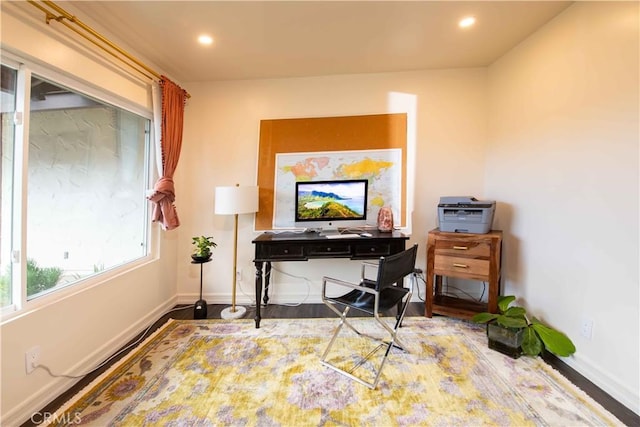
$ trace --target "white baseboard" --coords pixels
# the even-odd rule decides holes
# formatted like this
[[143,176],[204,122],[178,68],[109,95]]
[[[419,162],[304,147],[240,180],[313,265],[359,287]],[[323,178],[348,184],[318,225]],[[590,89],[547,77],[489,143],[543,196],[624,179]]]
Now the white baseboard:
[[[278,294],[273,295],[269,295],[269,303],[278,304],[322,304],[321,295],[296,294],[288,294],[284,295]],[[209,304],[231,304],[231,293],[227,294],[203,294],[203,299]],[[194,304],[199,298],[199,293],[184,293],[178,295],[178,304]],[[253,295],[249,296],[247,295],[237,294],[236,299],[236,303],[242,305],[255,305],[255,299]],[[412,298],[412,302],[419,302],[424,303],[415,293]]]
[[640,416],[640,395],[638,390],[633,390],[622,384],[614,378],[610,377],[601,369],[596,366],[588,359],[577,353],[572,358],[563,358],[561,360],[581,375],[596,385],[620,403]]
[[[294,294],[289,294],[287,295],[277,295],[273,296],[269,295],[269,303],[278,304],[309,304],[322,303],[320,295]],[[231,304],[232,297],[230,293],[228,294],[203,294],[203,299],[209,304]],[[194,304],[199,298],[199,294],[193,293],[178,294],[178,304]],[[236,304],[248,306],[255,305],[255,299],[253,295],[250,296],[238,294],[236,297]]]
[[[110,340],[70,368],[69,372],[85,372],[89,371],[102,361],[108,358],[161,317],[165,313],[177,304],[177,297],[174,297],[152,311],[148,313],[137,322]],[[39,413],[37,421],[42,421],[41,410],[53,400],[77,383],[81,379],[57,378],[47,385],[21,404],[2,414],[0,420],[0,425],[21,425],[35,415]]]

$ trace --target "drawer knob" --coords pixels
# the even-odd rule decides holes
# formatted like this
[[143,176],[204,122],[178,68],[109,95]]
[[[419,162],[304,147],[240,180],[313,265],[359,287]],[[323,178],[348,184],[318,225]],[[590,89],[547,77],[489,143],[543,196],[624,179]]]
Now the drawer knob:
[[464,264],[454,263],[453,265],[454,267],[463,268],[468,268],[468,265]]
[[466,246],[453,246],[453,249],[456,250],[468,250],[468,247]]
[[285,254],[288,254],[289,252],[288,248],[287,250],[286,248],[284,251]]
[[376,248],[375,250],[375,247],[371,247],[370,250],[371,252],[375,252]]
[[331,248],[327,248],[327,251],[330,252],[331,252]]

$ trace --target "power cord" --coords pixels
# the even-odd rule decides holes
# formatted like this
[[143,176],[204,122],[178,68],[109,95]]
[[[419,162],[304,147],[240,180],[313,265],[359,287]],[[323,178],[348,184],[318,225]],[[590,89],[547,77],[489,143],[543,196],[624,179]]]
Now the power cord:
[[[309,279],[303,276],[294,275],[278,269],[272,264],[271,271],[265,275],[264,279],[270,283],[264,286],[264,291],[267,295],[270,289],[271,279],[271,272],[276,271],[281,274],[297,279],[304,280],[307,285],[307,292],[305,296],[301,302],[289,304],[276,304],[270,303],[270,305],[278,305],[290,307],[297,307],[305,303],[308,299],[310,295],[310,286],[313,282]],[[242,287],[242,282],[239,287],[240,291],[245,297],[249,298],[252,302],[246,305],[252,307],[256,307],[256,302],[253,295],[249,295]]]
[[[418,268],[415,268],[413,274],[415,277],[424,283],[426,290],[426,280],[424,275],[422,269]],[[425,301],[424,296],[423,298],[420,294],[420,286],[417,285],[417,283],[416,282],[417,291],[417,295],[419,300],[423,302]]]
[[[306,277],[294,275],[290,273],[285,272],[276,268],[272,266],[272,271],[276,271],[281,274],[297,279],[304,280],[307,286],[307,292],[303,300],[297,303],[287,304],[274,304],[279,305],[290,307],[297,307],[305,303],[309,297],[312,281]],[[268,287],[265,287],[265,293],[268,289]]]
[[483,298],[486,291],[487,286],[486,282],[483,281],[483,289],[481,294],[479,298],[478,297],[478,302],[481,302]]
[[[448,278],[444,278],[446,279],[445,287],[446,285],[446,290],[445,295],[459,298],[459,294],[463,294],[471,299],[481,303],[486,292],[487,286],[486,282],[482,282],[483,286],[481,294],[477,299],[467,292],[463,290],[458,287],[449,284]],[[426,288],[426,279],[423,273],[423,270],[419,268],[415,268],[413,273],[416,277],[420,279]],[[420,288],[418,285],[417,293],[419,300],[424,302],[426,300],[420,294]]]
[[255,295],[251,295],[246,292],[242,287],[242,285],[243,281],[239,281],[238,286],[237,286],[241,293],[251,301],[250,303],[246,304],[246,305],[250,307],[254,307],[256,306]]
[[[40,368],[46,371],[50,376],[54,377],[75,379],[82,378],[94,372],[98,369],[108,364],[112,360],[124,352],[137,345],[144,339],[152,327],[157,321],[157,320],[151,323],[137,340],[121,349],[117,352],[89,371],[88,372],[76,375],[60,374],[53,373],[51,369],[47,365],[39,364],[33,366],[34,370]],[[191,304],[186,306],[175,308],[165,312],[159,318],[159,319],[173,312],[184,310],[185,309],[192,308]]]
[[[460,294],[462,294],[469,298],[467,299],[473,300],[475,299],[472,295],[456,286],[452,285],[447,285],[447,291],[443,294],[451,297],[460,298]],[[450,288],[453,292],[448,291]]]

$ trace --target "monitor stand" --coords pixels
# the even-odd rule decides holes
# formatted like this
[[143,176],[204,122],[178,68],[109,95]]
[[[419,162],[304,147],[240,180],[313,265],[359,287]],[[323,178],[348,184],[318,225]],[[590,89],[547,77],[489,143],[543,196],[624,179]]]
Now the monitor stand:
[[322,228],[319,234],[321,236],[336,235],[341,234],[340,230],[337,228]]

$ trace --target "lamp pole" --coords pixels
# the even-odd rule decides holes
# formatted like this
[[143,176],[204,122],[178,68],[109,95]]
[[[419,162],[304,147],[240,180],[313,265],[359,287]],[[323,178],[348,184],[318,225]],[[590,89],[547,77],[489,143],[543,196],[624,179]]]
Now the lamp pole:
[[233,262],[233,276],[232,299],[232,305],[231,312],[234,313],[236,312],[236,292],[237,270],[237,249],[238,227],[238,212],[234,216],[234,247],[233,251],[234,255]]
[[230,319],[242,317],[246,311],[246,307],[236,306],[237,266],[237,255],[239,214],[254,213],[258,211],[258,186],[241,186],[237,183],[235,186],[225,187],[216,187],[216,192],[215,213],[223,215],[234,215],[234,220],[233,241],[232,302],[232,306],[224,309],[221,313],[222,319]]

